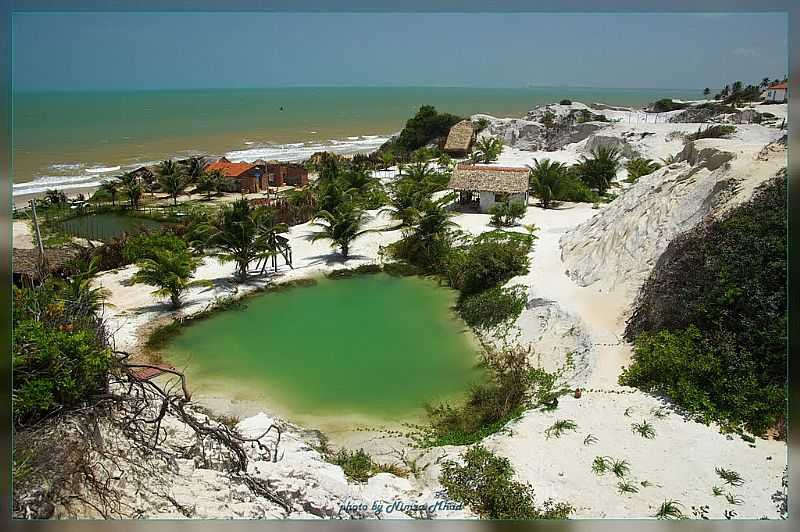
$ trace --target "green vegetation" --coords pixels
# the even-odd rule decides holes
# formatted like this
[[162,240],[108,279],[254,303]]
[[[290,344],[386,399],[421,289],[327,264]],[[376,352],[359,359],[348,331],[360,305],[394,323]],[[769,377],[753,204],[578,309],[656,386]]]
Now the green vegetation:
[[726,483],[736,487],[741,486],[744,482],[744,480],[738,472],[732,470],[728,470],[723,468],[715,468],[715,471],[720,478],[726,482]]
[[673,101],[670,97],[658,100],[651,105],[651,111],[658,113],[685,109],[689,107],[689,104],[677,102]]
[[650,423],[645,420],[640,423],[634,423],[631,425],[632,431],[647,439],[653,439],[655,436],[655,430]]
[[464,466],[450,460],[443,463],[440,481],[450,497],[469,506],[471,510],[483,518],[524,520],[539,519],[565,519],[575,510],[568,503],[556,503],[551,500],[546,500],[541,508],[536,508],[533,489],[530,485],[520,483],[513,480],[514,471],[508,459],[496,456],[484,447],[477,444],[463,454]]
[[712,493],[715,497],[720,496],[724,494],[724,490],[721,488],[717,486],[713,486],[712,489]]
[[535,159],[533,167],[529,167],[529,176],[530,188],[533,194],[540,199],[542,207],[546,209],[550,207],[554,200],[562,199],[565,191],[567,168],[564,164],[544,159],[540,161]]
[[338,249],[344,260],[348,260],[350,247],[353,241],[370,230],[363,228],[368,220],[367,212],[350,202],[343,202],[332,211],[323,210],[317,213],[313,226],[319,228],[311,237],[311,241],[330,240],[332,245]]
[[583,443],[585,444],[583,445],[592,445],[598,442],[598,438],[591,434],[588,434],[585,438]]
[[692,141],[707,138],[723,138],[728,136],[736,131],[736,127],[729,125],[725,125],[717,124],[708,126],[704,129],[698,128],[697,132],[692,134],[686,135],[685,138],[688,141]]
[[349,451],[345,449],[341,449],[336,453],[327,455],[328,460],[332,463],[341,466],[347,478],[357,482],[365,482],[372,476],[379,473],[384,472],[403,477],[409,475],[407,471],[395,465],[389,465],[379,464],[373,461],[372,457],[362,449],[355,451]]
[[628,174],[628,176],[625,181],[629,183],[635,183],[642,175],[647,175],[661,168],[661,165],[649,159],[639,158],[635,158],[628,161],[625,166]]
[[406,156],[417,149],[437,140],[446,138],[451,127],[463,119],[462,118],[448,113],[438,113],[434,107],[429,105],[422,105],[414,117],[408,120],[397,138],[389,141],[379,149],[379,153],[390,153],[394,156]]
[[132,279],[133,283],[139,283],[157,287],[153,294],[160,297],[169,297],[173,309],[179,308],[182,304],[181,298],[185,290],[193,286],[210,285],[208,281],[191,280],[194,272],[201,263],[203,259],[192,256],[187,249],[175,251],[155,248],[147,257],[140,259],[137,263],[138,269]]
[[492,328],[514,319],[520,315],[527,303],[527,291],[524,286],[517,285],[510,287],[494,287],[472,295],[463,297],[458,304],[458,312],[468,325],[478,328]]
[[673,500],[665,500],[660,506],[654,517],[661,519],[681,519],[685,517],[681,509],[682,505],[678,502]]
[[563,99],[558,103],[561,105],[570,105],[572,104],[571,100],[567,99]]
[[572,420],[566,419],[568,420],[557,420],[555,423],[545,430],[546,439],[550,439],[551,437],[558,438],[566,431],[577,431],[577,424]]
[[479,162],[485,164],[491,163],[497,160],[502,151],[503,145],[502,140],[498,137],[485,136],[477,141],[473,149],[472,160],[475,162]]
[[497,227],[508,227],[516,225],[519,219],[523,217],[526,211],[526,207],[522,202],[516,201],[510,202],[500,202],[496,203],[490,208],[489,212],[492,216],[491,220],[491,224]]
[[601,475],[607,472],[611,467],[611,460],[609,457],[597,456],[593,459],[592,470],[595,474]]
[[449,250],[446,275],[452,287],[461,291],[462,296],[468,296],[502,284],[514,277],[528,273],[529,261],[528,254],[533,244],[534,237],[532,233],[526,234],[496,230],[481,234],[460,247]]
[[15,425],[19,426],[32,423],[56,411],[65,411],[82,406],[93,396],[104,391],[106,383],[106,376],[112,364],[112,357],[101,322],[96,315],[106,294],[103,290],[91,287],[89,280],[95,268],[91,266],[67,280],[50,278],[35,288],[14,288],[13,315],[12,361],[14,378],[12,392],[12,408]]
[[786,408],[787,319],[786,314],[786,177],[779,177],[760,187],[751,201],[736,208],[720,219],[698,227],[672,241],[641,291],[636,308],[626,328],[626,338],[635,342],[632,363],[621,375],[620,383],[667,395],[680,406],[705,421],[714,420],[760,434],[773,426],[784,435]]
[[616,173],[620,163],[620,153],[618,149],[610,147],[600,146],[592,150],[590,157],[582,156],[580,161],[575,168],[582,181],[589,187],[594,189],[602,196],[610,186],[612,182],[616,177]]
[[618,493],[622,494],[627,493],[636,493],[639,491],[633,483],[629,481],[621,481],[617,483]]
[[610,469],[616,477],[622,478],[629,473],[629,463],[624,459],[622,460],[613,460],[611,464]]

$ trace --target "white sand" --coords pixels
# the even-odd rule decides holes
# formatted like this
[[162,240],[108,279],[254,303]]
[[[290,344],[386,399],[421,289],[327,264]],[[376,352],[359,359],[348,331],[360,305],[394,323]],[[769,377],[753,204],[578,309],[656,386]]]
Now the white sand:
[[[589,389],[581,399],[563,398],[554,412],[529,411],[505,431],[487,438],[487,445],[513,462],[519,479],[533,484],[538,497],[569,501],[577,508],[576,517],[650,517],[663,499],[674,499],[683,504],[683,512],[691,517],[690,506],[709,505],[709,517],[723,517],[724,510],[734,510],[738,517],[778,517],[771,495],[780,489],[780,478],[786,464],[786,443],[759,439],[753,448],[737,437],[722,436],[717,427],[692,422],[671,411],[665,419],[654,418],[652,411],[663,404],[651,395],[616,385],[620,367],[629,362],[630,348],[621,338],[625,318],[638,283],[619,283],[612,287],[598,283],[581,286],[569,276],[560,245],[561,238],[615,204],[595,210],[589,204],[565,205],[549,211],[532,205],[521,222],[539,227],[529,273],[508,283],[528,286],[530,304],[517,321],[521,341],[534,345],[537,362],[552,370],[562,364],[567,352],[576,352],[576,370],[567,379],[574,385]],[[111,290],[114,307],[106,310],[118,348],[133,350],[150,323],[203,310],[218,297],[244,293],[265,284],[265,279],[238,286],[232,282],[233,267],[207,258],[196,277],[213,281],[215,287],[190,290],[186,307],[174,315],[143,286],[125,286],[134,270],[133,266],[99,276],[98,283]],[[324,241],[313,244],[308,241],[309,225],[294,226],[289,234],[296,268],[281,267],[276,282],[312,276],[337,268],[379,262],[379,248],[399,238],[399,231],[371,233],[354,242],[351,259],[343,264]],[[682,151],[683,142],[666,138],[671,131],[695,132],[699,124],[621,123],[610,124],[596,134],[624,139],[637,153],[656,160]],[[741,157],[741,171],[749,171],[761,162],[751,156],[784,132],[759,125],[739,125],[731,140],[718,143]],[[573,164],[586,150],[587,139],[554,152],[535,152],[506,148],[495,165],[526,165],[541,157]],[[591,472],[592,459],[600,454],[630,461],[630,477],[640,492],[624,496],[616,493],[617,480],[609,474],[599,477]],[[410,486],[385,488],[384,497],[418,490],[430,494],[437,489],[438,466],[433,462],[442,456],[456,457],[464,448],[448,447],[427,453],[432,466]],[[460,214],[453,219],[463,229],[475,235],[490,229],[488,215]],[[579,430],[548,440],[543,431],[557,419],[573,419]],[[714,470],[715,466],[738,471],[747,482],[739,488],[725,486]],[[657,435],[650,441],[632,432],[631,423],[646,419],[654,425]],[[713,497],[711,487],[717,485],[743,499],[740,505],[729,505],[724,497]],[[326,484],[305,467],[304,482]],[[391,222],[384,216],[376,215],[372,227],[386,227]],[[352,446],[368,445],[373,434],[351,441]],[[599,441],[593,445],[583,445],[584,437],[591,432]],[[654,484],[650,488],[638,485],[643,479]],[[394,172],[386,172],[380,177],[390,180]],[[623,114],[627,111],[602,111]]]

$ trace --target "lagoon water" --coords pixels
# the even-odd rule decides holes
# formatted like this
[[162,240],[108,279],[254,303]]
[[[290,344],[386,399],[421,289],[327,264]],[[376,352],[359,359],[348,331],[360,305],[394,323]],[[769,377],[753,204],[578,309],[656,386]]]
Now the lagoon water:
[[512,89],[401,87],[300,87],[294,88],[69,92],[13,92],[12,123],[14,195],[20,195],[56,187],[69,189],[96,185],[103,178],[169,157],[184,157],[194,154],[227,154],[237,160],[269,159],[300,160],[321,149],[349,153],[373,150],[400,129],[421,105],[432,104],[439,110],[465,116],[480,112],[501,116],[521,116],[536,105],[556,102],[564,98],[590,103],[598,101],[614,105],[641,106],[663,97],[700,98],[699,90],[649,89],[535,88]]
[[384,421],[418,418],[425,404],[451,399],[459,400],[470,385],[483,379],[483,370],[478,367],[478,349],[468,327],[453,314],[454,292],[427,279],[376,274],[337,280],[322,279],[314,286],[279,289],[246,299],[244,308],[227,310],[189,325],[161,351],[172,363],[186,367],[191,389],[200,393],[225,395],[237,399],[264,401],[265,407],[298,422],[322,418],[362,418]]

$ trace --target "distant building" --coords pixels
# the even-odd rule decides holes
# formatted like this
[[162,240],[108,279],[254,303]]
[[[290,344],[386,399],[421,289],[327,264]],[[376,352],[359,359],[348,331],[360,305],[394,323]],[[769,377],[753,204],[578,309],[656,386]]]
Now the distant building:
[[462,204],[476,203],[481,212],[486,212],[497,202],[520,202],[527,206],[528,200],[529,173],[527,168],[468,165],[463,163],[456,166],[449,181],[448,188],[460,192]]
[[299,186],[305,186],[308,182],[308,171],[303,164],[295,163],[282,163],[273,161],[266,163],[266,175],[268,182],[271,186],[282,186],[286,185]]
[[788,91],[787,82],[782,82],[770,86],[767,88],[765,101],[771,103],[783,103],[787,101],[787,97]]
[[244,162],[233,163],[223,157],[217,161],[208,165],[206,171],[212,171],[219,170],[226,177],[237,183],[237,187],[241,192],[246,193],[258,192],[265,188],[263,181],[265,173],[263,169],[253,164]]
[[463,157],[467,155],[471,147],[474,135],[474,128],[470,120],[462,120],[453,126],[450,130],[444,146],[444,151],[456,157]]

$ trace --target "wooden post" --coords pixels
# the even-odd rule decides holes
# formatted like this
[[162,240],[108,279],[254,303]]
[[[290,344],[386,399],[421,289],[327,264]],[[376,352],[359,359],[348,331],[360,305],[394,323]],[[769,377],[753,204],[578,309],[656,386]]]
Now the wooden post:
[[43,245],[35,206],[36,200],[34,199],[29,200],[31,206],[32,218],[34,226],[37,241],[38,245],[39,255],[39,263],[40,267],[44,268],[45,259]]

